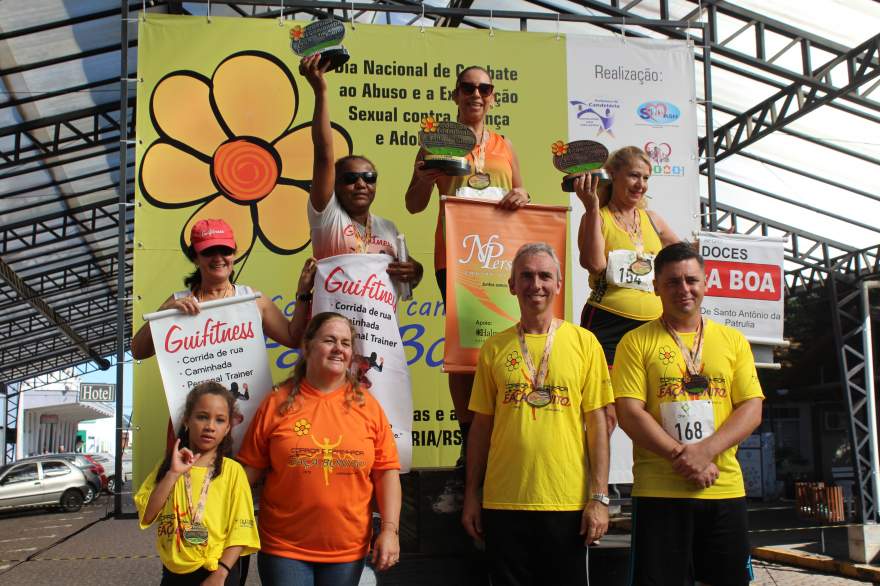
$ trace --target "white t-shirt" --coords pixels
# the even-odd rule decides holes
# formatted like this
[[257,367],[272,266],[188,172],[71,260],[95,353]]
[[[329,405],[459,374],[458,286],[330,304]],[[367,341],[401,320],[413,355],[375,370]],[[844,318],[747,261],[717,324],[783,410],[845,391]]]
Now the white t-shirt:
[[[358,252],[358,240],[354,234],[355,229],[362,238],[365,233],[365,226],[353,220],[340,205],[334,192],[323,212],[317,211],[309,200],[307,210],[311,231],[311,238],[314,257],[318,260],[332,256]],[[393,222],[371,214],[372,236],[367,245],[367,253],[385,253],[397,258],[397,242],[398,230]]]
[[[253,290],[248,286],[235,284],[234,287],[234,296],[242,296],[252,294]],[[193,293],[189,290],[183,290],[174,293],[173,296],[174,299],[179,299],[191,296]]]

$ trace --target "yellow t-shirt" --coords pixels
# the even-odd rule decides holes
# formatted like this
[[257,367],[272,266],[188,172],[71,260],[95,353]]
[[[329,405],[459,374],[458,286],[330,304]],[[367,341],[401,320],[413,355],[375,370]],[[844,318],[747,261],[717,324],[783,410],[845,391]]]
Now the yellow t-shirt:
[[[653,292],[616,285],[608,282],[605,271],[599,274],[590,273],[589,282],[591,293],[588,303],[617,315],[631,319],[645,321],[658,318],[662,312],[662,306],[660,300]],[[602,234],[605,244],[604,254],[607,260],[610,252],[617,250],[636,251],[630,235],[615,222],[612,214],[606,205],[599,209],[602,227]],[[656,256],[662,247],[662,243],[645,210],[638,210],[640,219],[644,253]]]
[[[209,572],[218,569],[218,561],[227,547],[243,546],[242,555],[249,555],[260,550],[260,543],[254,516],[252,496],[245,472],[239,463],[229,458],[224,458],[221,474],[212,480],[208,492],[203,523],[208,528],[209,536],[206,544],[192,545],[184,541],[182,525],[190,522],[185,483],[182,475],[177,481],[163,508],[151,524],[143,523],[143,514],[155,485],[156,474],[161,463],[157,464],[144,481],[134,498],[139,515],[140,527],[144,529],[157,522],[157,547],[161,561],[173,573],[184,574],[193,572],[204,566]],[[190,469],[193,505],[197,507],[205,474],[213,472],[213,467],[194,467]]]
[[[551,387],[552,399],[548,405],[540,408],[530,406],[525,399],[532,388],[521,354],[515,325],[488,339],[481,348],[469,408],[475,412],[495,416],[483,493],[483,507],[490,509],[563,511],[582,509],[588,501],[589,489],[584,430],[585,414],[612,402],[613,398],[604,354],[593,333],[564,321],[556,331],[545,385]],[[525,338],[529,353],[537,369],[544,350],[546,335],[526,334]]]
[[[711,423],[717,431],[731,414],[735,406],[748,399],[763,397],[749,343],[739,331],[706,319],[702,356],[703,365],[702,374],[709,379],[709,390],[699,395],[691,395],[683,387],[686,366],[678,346],[659,320],[654,320],[625,334],[617,347],[612,375],[615,398],[634,398],[645,402],[647,411],[663,426],[662,410],[666,410],[668,418],[677,406],[660,407],[668,403],[711,400]],[[741,470],[736,458],[736,445],[721,453],[714,461],[721,474],[715,484],[705,490],[698,487],[675,472],[670,462],[648,450],[634,445],[634,481],[632,496],[715,499],[743,497],[745,493]],[[667,423],[674,433],[686,433],[696,441],[695,434],[703,435],[706,419],[697,432],[696,425],[687,431],[673,424]],[[696,332],[679,334],[684,346],[692,347]],[[690,411],[695,414],[698,406],[695,402]]]

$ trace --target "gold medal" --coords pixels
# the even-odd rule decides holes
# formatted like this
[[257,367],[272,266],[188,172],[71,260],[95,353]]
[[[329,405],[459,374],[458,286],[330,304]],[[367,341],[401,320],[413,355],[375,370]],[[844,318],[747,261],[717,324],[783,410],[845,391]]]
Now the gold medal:
[[644,276],[650,274],[652,270],[652,266],[651,261],[643,258],[638,258],[629,265],[629,271],[638,276]]
[[491,181],[490,176],[486,173],[476,173],[468,178],[468,185],[475,189],[481,190],[486,188],[490,186]]
[[201,545],[207,543],[208,539],[208,530],[206,526],[200,523],[193,523],[185,528],[184,527],[183,534],[184,540],[188,543],[194,545]]

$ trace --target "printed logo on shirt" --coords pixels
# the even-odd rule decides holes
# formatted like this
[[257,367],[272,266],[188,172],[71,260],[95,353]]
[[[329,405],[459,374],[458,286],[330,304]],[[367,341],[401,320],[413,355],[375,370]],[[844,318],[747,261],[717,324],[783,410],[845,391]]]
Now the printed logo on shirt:
[[309,420],[305,418],[302,418],[295,421],[293,428],[294,433],[299,436],[303,436],[310,433],[311,427]]
[[526,382],[508,381],[502,403],[510,404],[517,408],[523,405],[532,409],[534,415],[536,411],[557,411],[571,406],[571,401],[568,395],[569,391],[566,386],[562,386],[544,385],[540,390],[541,393],[548,394],[546,406],[540,407],[536,407],[530,404],[528,397],[533,391],[532,385]]
[[669,346],[663,345],[659,350],[659,358],[661,362],[665,365],[669,365],[673,363],[675,359],[676,355],[674,349]]
[[709,385],[706,390],[699,394],[691,394],[685,388],[685,372],[682,368],[678,375],[664,375],[660,377],[659,386],[656,395],[658,399],[670,399],[674,400],[679,397],[685,396],[690,400],[721,398],[728,397],[727,382],[724,377],[716,377],[708,376]]
[[513,351],[507,355],[506,360],[506,367],[508,372],[513,372],[519,369],[523,364],[522,359],[518,351]]
[[332,474],[343,474],[348,475],[353,474],[366,466],[364,450],[339,449],[344,436],[339,435],[335,442],[326,436],[319,440],[312,434],[308,434],[315,447],[292,447],[287,466],[294,468],[302,468],[305,473],[311,473],[313,469],[319,468],[322,472],[325,486],[330,486]]
[[[367,245],[373,246],[382,249],[393,250],[393,245],[385,239],[372,234],[371,237]],[[350,238],[355,238],[357,231],[357,236],[364,237],[354,224],[348,224],[343,230],[343,236]],[[356,247],[350,247],[351,252],[357,252]]]

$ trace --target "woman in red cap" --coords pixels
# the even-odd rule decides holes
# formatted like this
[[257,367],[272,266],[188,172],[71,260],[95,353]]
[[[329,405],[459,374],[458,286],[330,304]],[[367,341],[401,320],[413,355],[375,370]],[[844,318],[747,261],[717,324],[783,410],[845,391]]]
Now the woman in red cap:
[[[173,294],[160,306],[158,310],[177,309],[191,315],[199,314],[199,304],[207,301],[255,293],[249,286],[235,284],[232,280],[234,275],[233,264],[237,247],[231,227],[223,219],[204,219],[194,224],[190,236],[190,244],[187,250],[187,256],[196,267],[194,272],[183,279],[187,289]],[[278,307],[268,297],[260,296],[256,300],[261,317],[263,331],[269,338],[287,347],[297,347],[307,320],[307,304],[297,304],[293,317],[288,321]],[[149,322],[146,322],[131,340],[131,354],[136,359],[144,359],[155,355]],[[309,292],[315,269],[314,259],[309,259],[304,266],[296,295]]]

